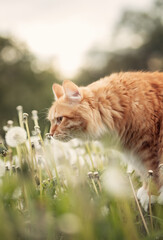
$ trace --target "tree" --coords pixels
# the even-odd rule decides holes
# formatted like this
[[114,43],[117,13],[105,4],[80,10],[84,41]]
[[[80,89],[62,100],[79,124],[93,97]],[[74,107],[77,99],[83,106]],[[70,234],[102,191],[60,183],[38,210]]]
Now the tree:
[[[155,0],[152,5],[150,10],[146,12],[142,12],[127,10],[125,11],[119,21],[119,23],[116,27],[115,33],[113,37],[113,42],[120,42],[125,39],[129,42],[128,47],[111,52],[110,51],[102,52],[94,50],[89,52],[88,56],[89,60],[89,67],[82,68],[75,80],[80,84],[85,85],[92,82],[113,72],[126,71],[135,71],[139,70],[146,71],[163,71],[163,21],[162,17],[163,7],[163,0]],[[100,55],[104,63],[100,69],[98,66],[100,62],[95,66],[93,61]],[[92,68],[91,66],[90,59],[92,59]],[[121,38],[125,35],[124,39]]]
[[[56,75],[53,70],[49,67],[48,69],[41,70],[36,67],[38,64],[38,60],[29,52],[25,46],[19,43],[12,39],[8,38],[0,37],[0,118],[0,122],[1,128],[5,124],[7,120],[15,118],[16,114],[16,106],[21,105],[23,106],[25,112],[29,113],[34,109],[38,110],[41,113],[50,106],[53,98],[51,88],[52,83],[59,81]],[[47,114],[41,114],[41,125],[45,120]]]

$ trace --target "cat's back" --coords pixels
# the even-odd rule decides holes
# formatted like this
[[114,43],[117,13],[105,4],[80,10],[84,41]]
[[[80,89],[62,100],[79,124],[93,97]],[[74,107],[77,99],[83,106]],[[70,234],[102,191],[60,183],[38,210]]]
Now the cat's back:
[[159,95],[163,95],[163,72],[121,72],[119,73],[114,73],[93,83],[89,85],[89,88],[96,92],[97,95],[103,93],[101,94],[116,92],[120,94],[132,95],[135,94],[143,94],[148,92],[152,94],[153,93],[155,93]]
[[[161,86],[159,87],[163,86],[163,72],[122,72],[118,73],[114,73],[109,76],[104,78],[105,79],[101,79],[101,84],[103,80],[103,83],[107,85],[112,84],[118,85],[116,84],[130,86],[136,85],[140,86],[147,85],[145,86],[150,85],[152,86],[153,83],[158,84],[158,87]],[[154,85],[153,86],[154,88]],[[156,85],[155,86],[156,88]]]

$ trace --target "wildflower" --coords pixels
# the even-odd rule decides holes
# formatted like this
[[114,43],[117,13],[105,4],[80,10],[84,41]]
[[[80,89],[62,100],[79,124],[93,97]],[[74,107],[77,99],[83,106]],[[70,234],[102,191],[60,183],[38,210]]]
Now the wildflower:
[[16,108],[18,112],[19,123],[22,128],[24,128],[23,119],[23,107],[21,106],[17,106],[17,108]]
[[26,121],[29,115],[27,113],[23,113],[23,120]]
[[100,208],[102,216],[105,217],[109,214],[109,209],[105,204],[102,208],[101,206],[101,210]]
[[134,170],[132,166],[129,164],[128,164],[127,168],[127,172],[128,174],[132,174]]
[[57,223],[58,221],[58,226],[61,232],[63,232],[67,234],[74,234],[79,232],[81,228],[81,223],[79,217],[76,215],[71,213],[68,213],[64,214],[59,217]]
[[8,132],[7,132],[5,137],[6,141],[7,144],[12,147],[16,147],[16,146],[25,142],[27,137],[26,131],[23,128],[19,127],[14,127],[10,129],[9,128]]
[[3,126],[3,129],[6,133],[8,131],[8,127],[7,126]]
[[7,127],[9,128],[13,127],[13,121],[12,120],[8,120],[7,123]]
[[37,110],[33,110],[32,113],[32,117],[33,121],[34,119],[38,119],[38,111]]
[[[38,136],[32,136],[31,138],[31,142],[32,148],[33,148],[38,152],[40,152],[41,148],[40,139]],[[28,149],[30,149],[29,142],[28,141],[26,142]]]
[[90,179],[93,178],[93,172],[89,171],[91,172],[88,172],[88,176]]
[[40,127],[39,126],[35,126],[34,128],[36,132],[36,134],[40,134]]
[[99,174],[96,170],[96,172],[94,172],[94,177],[98,179],[99,179]]
[[128,182],[125,176],[121,170],[115,167],[109,167],[104,173],[102,176],[102,184],[105,190],[111,195],[118,197],[124,197],[129,194],[129,187]]
[[16,108],[18,112],[22,112],[23,111],[23,107],[20,105],[16,107]]
[[51,140],[52,137],[50,133],[46,133],[45,135],[46,139]]
[[13,199],[17,199],[20,198],[20,197],[22,193],[22,192],[20,187],[17,187],[13,193],[13,197],[12,195]]

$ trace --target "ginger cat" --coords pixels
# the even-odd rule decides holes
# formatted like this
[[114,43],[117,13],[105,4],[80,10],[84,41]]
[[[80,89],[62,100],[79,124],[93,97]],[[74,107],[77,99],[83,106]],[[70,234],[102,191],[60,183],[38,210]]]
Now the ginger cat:
[[[138,197],[143,207],[147,210],[149,197],[146,187],[145,181],[148,174],[148,170],[153,170],[153,178],[160,192],[158,199],[159,203],[163,203],[163,172],[161,176],[161,170],[163,167],[163,73],[157,72],[123,72],[113,74],[91,84],[86,87],[79,87],[69,80],[64,81],[62,86],[54,83],[53,90],[55,97],[55,101],[49,111],[48,118],[51,123],[50,134],[56,139],[63,141],[68,141],[73,138],[87,138],[96,139],[100,137],[105,133],[114,130],[117,132],[125,149],[133,152],[139,158],[134,161],[139,161],[138,168],[140,174],[144,180],[144,186],[138,190]],[[154,202],[155,198],[150,199]]]

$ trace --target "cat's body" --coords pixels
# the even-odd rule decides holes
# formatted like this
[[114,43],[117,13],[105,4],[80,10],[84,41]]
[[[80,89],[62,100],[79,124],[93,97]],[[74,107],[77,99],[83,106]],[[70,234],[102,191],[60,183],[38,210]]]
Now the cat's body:
[[57,139],[64,141],[70,140],[71,138],[78,137],[91,138],[95,139],[112,130],[116,131],[118,134],[124,147],[136,154],[140,162],[142,162],[142,169],[153,170],[156,185],[160,188],[163,186],[163,179],[159,171],[159,165],[163,163],[163,73],[156,72],[152,73],[136,72],[127,72],[125,73],[113,74],[98,81],[93,83],[86,87],[78,87],[73,83],[69,81],[65,81],[62,87],[56,84],[53,85],[53,90],[57,100],[52,106],[49,112],[49,119],[51,122],[51,134]]

